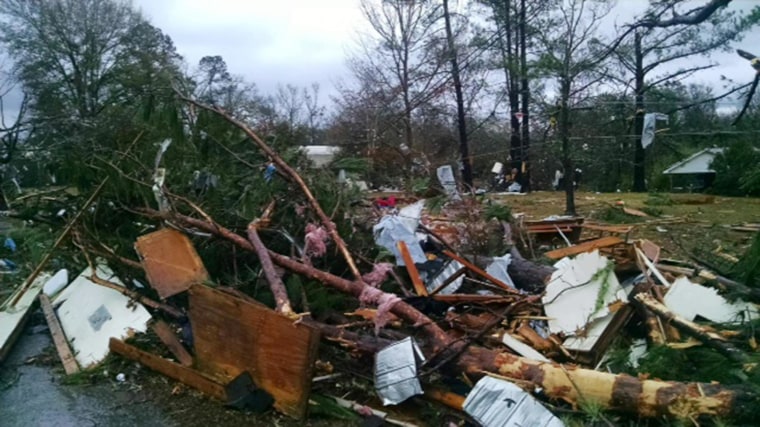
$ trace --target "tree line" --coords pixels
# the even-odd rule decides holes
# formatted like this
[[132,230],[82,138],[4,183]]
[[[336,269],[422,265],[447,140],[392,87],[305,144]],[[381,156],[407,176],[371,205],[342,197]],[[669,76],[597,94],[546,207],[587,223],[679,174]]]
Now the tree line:
[[[177,99],[177,92],[220,107],[265,135],[274,146],[286,152],[302,144],[343,145],[343,165],[373,185],[409,186],[429,179],[437,166],[451,163],[460,174],[465,187],[486,186],[494,161],[516,172],[524,190],[549,188],[556,169],[564,173],[567,213],[574,213],[575,170],[583,169],[583,186],[594,191],[644,191],[668,188],[659,173],[668,163],[712,145],[732,148],[716,165],[730,165],[729,158],[751,158],[758,113],[747,91],[754,71],[747,66],[747,81],[734,82],[725,77],[709,85],[687,82],[718,65],[709,55],[736,48],[760,19],[760,6],[746,7],[728,0],[637,2],[637,14],[620,19],[612,2],[597,0],[360,0],[359,6],[368,26],[345,61],[352,76],[341,82],[328,110],[319,86],[280,85],[275,94],[263,95],[253,83],[230,73],[223,58],[211,53],[189,68],[169,38],[126,0],[0,0],[0,39],[3,49],[1,101],[13,86],[24,95],[16,117],[3,113],[0,132],[5,190],[10,177],[22,176],[25,186],[60,183],[88,186],[107,174],[127,175],[136,170],[150,171],[155,152],[126,153],[129,143],[142,131],[151,142],[170,138],[183,165],[175,165],[170,178],[185,186],[198,177],[234,175],[238,200],[259,185],[249,169],[266,163],[235,130],[206,113],[195,110]],[[644,146],[641,137],[648,113],[659,113],[668,120],[652,145]],[[757,174],[752,167],[745,175],[733,178],[741,185],[717,183],[745,194],[756,192]],[[739,123],[733,124],[736,107],[746,99],[750,108]]]

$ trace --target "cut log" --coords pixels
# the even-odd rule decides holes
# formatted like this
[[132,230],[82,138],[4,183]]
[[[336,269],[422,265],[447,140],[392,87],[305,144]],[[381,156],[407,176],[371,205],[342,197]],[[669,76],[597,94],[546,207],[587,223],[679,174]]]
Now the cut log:
[[664,305],[656,300],[650,295],[643,293],[636,296],[635,298],[650,310],[663,319],[667,321],[681,331],[696,338],[708,346],[716,350],[731,360],[740,363],[744,363],[748,361],[748,356],[739,349],[729,343],[720,335],[714,332],[708,330],[672,312]]
[[70,347],[53,308],[49,298],[45,293],[40,293],[39,298],[41,307],[45,315],[45,317],[59,356],[64,367],[64,371],[69,375],[79,372],[79,367],[73,355]]

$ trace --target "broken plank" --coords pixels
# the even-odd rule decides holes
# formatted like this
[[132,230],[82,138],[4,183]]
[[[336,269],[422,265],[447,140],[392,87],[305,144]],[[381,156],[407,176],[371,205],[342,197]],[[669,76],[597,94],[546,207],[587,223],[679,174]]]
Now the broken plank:
[[192,366],[193,362],[192,356],[185,348],[167,323],[159,319],[152,326],[153,331],[166,346],[179,362],[183,366],[188,367]]
[[629,215],[640,217],[649,217],[649,215],[644,212],[640,210],[626,207],[623,207],[623,212]]
[[206,282],[209,276],[201,260],[188,237],[178,231],[166,228],[149,234],[138,237],[135,245],[135,249],[139,255],[150,285],[158,292],[161,299],[186,291],[191,285]]
[[42,293],[39,296],[40,304],[43,311],[52,337],[66,374],[69,375],[79,372],[79,367],[72,353],[67,340],[56,315],[49,298],[46,294]]
[[271,394],[275,401],[275,408],[286,415],[296,418],[303,418],[307,409],[314,363],[319,342],[319,332],[309,325],[298,323],[259,303],[236,297],[203,285],[195,285],[190,288],[190,302],[189,317],[193,329],[196,360],[196,365],[204,372],[223,378],[232,379],[244,372],[248,372],[256,385]]
[[227,401],[227,393],[224,385],[218,383],[208,378],[197,371],[163,358],[139,349],[123,342],[115,338],[110,338],[109,345],[110,350],[124,357],[137,362],[157,372],[198,390],[212,397],[221,401]]
[[589,252],[595,249],[604,248],[613,246],[624,243],[622,239],[612,236],[609,236],[586,242],[570,247],[553,250],[545,253],[544,256],[551,259],[560,259],[569,256],[576,255],[580,253]]
[[448,250],[444,250],[443,253],[450,258],[455,260],[459,262],[466,267],[471,271],[481,277],[489,281],[498,286],[504,290],[513,293],[520,293],[517,289],[511,287],[500,280],[494,277],[488,273],[466,259]]
[[404,241],[398,241],[397,246],[402,257],[415,290],[419,296],[428,296],[428,292],[421,279],[418,271],[407,246]]

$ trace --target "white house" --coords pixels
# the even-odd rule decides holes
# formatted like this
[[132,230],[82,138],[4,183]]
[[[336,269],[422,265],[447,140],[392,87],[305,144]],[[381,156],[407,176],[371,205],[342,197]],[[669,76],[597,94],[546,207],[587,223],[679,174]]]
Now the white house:
[[[702,190],[710,186],[715,177],[715,171],[712,167],[712,162],[716,156],[724,151],[724,148],[708,148],[694,154],[687,158],[675,163],[663,171],[663,174],[671,176],[671,187],[676,189]],[[677,186],[673,187],[674,183]]]

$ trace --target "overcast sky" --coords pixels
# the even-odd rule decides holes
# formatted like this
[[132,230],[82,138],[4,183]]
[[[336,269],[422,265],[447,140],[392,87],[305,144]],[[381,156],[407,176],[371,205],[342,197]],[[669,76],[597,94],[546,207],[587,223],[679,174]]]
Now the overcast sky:
[[[345,62],[347,52],[355,42],[357,33],[367,29],[358,7],[359,0],[284,0],[274,1],[252,0],[135,0],[136,5],[160,28],[174,40],[178,50],[186,59],[189,66],[194,67],[204,55],[222,55],[233,74],[241,75],[258,86],[265,93],[272,93],[278,83],[288,83],[305,86],[315,81],[320,83],[325,104],[329,94],[334,93],[334,83],[341,78],[348,78]],[[753,75],[748,63],[733,53],[714,53],[711,58],[721,64],[714,69],[703,72],[689,80],[716,85],[716,91],[720,91],[719,75],[723,75],[741,82],[750,81]],[[646,7],[648,0],[620,0],[609,18],[619,23],[630,22],[632,16]],[[760,52],[760,30],[756,30],[737,46],[750,51],[757,46]],[[735,0],[730,7],[747,9],[756,4],[758,0]],[[699,5],[706,0],[694,0]]]
[[136,0],[135,2],[157,27],[172,38],[180,54],[184,56],[189,66],[194,67],[204,55],[221,55],[233,74],[241,75],[267,93],[274,91],[278,82],[306,86],[314,82],[319,82],[324,95],[333,91],[335,81],[346,74],[345,62],[346,52],[352,43],[359,28],[364,25],[358,6],[359,0],[173,0]]
[[[353,47],[359,31],[368,31],[358,7],[359,0],[134,0],[135,5],[158,27],[172,38],[180,54],[184,56],[189,67],[193,69],[204,55],[220,55],[225,59],[230,71],[256,84],[263,93],[272,94],[278,83],[306,86],[318,81],[322,89],[321,102],[328,105],[330,95],[335,93],[335,83],[342,78],[350,78],[346,68],[346,54]],[[689,80],[713,85],[718,93],[722,90],[719,79],[721,74],[742,83],[751,81],[754,73],[746,61],[733,53],[713,53],[711,59],[720,63],[718,67],[700,73]],[[616,7],[608,18],[609,24],[630,22],[635,15],[646,7],[648,0],[619,0]],[[734,46],[760,54],[760,27]],[[758,4],[758,0],[734,0],[729,7],[747,9]],[[692,0],[697,4],[704,4],[705,0]]]

